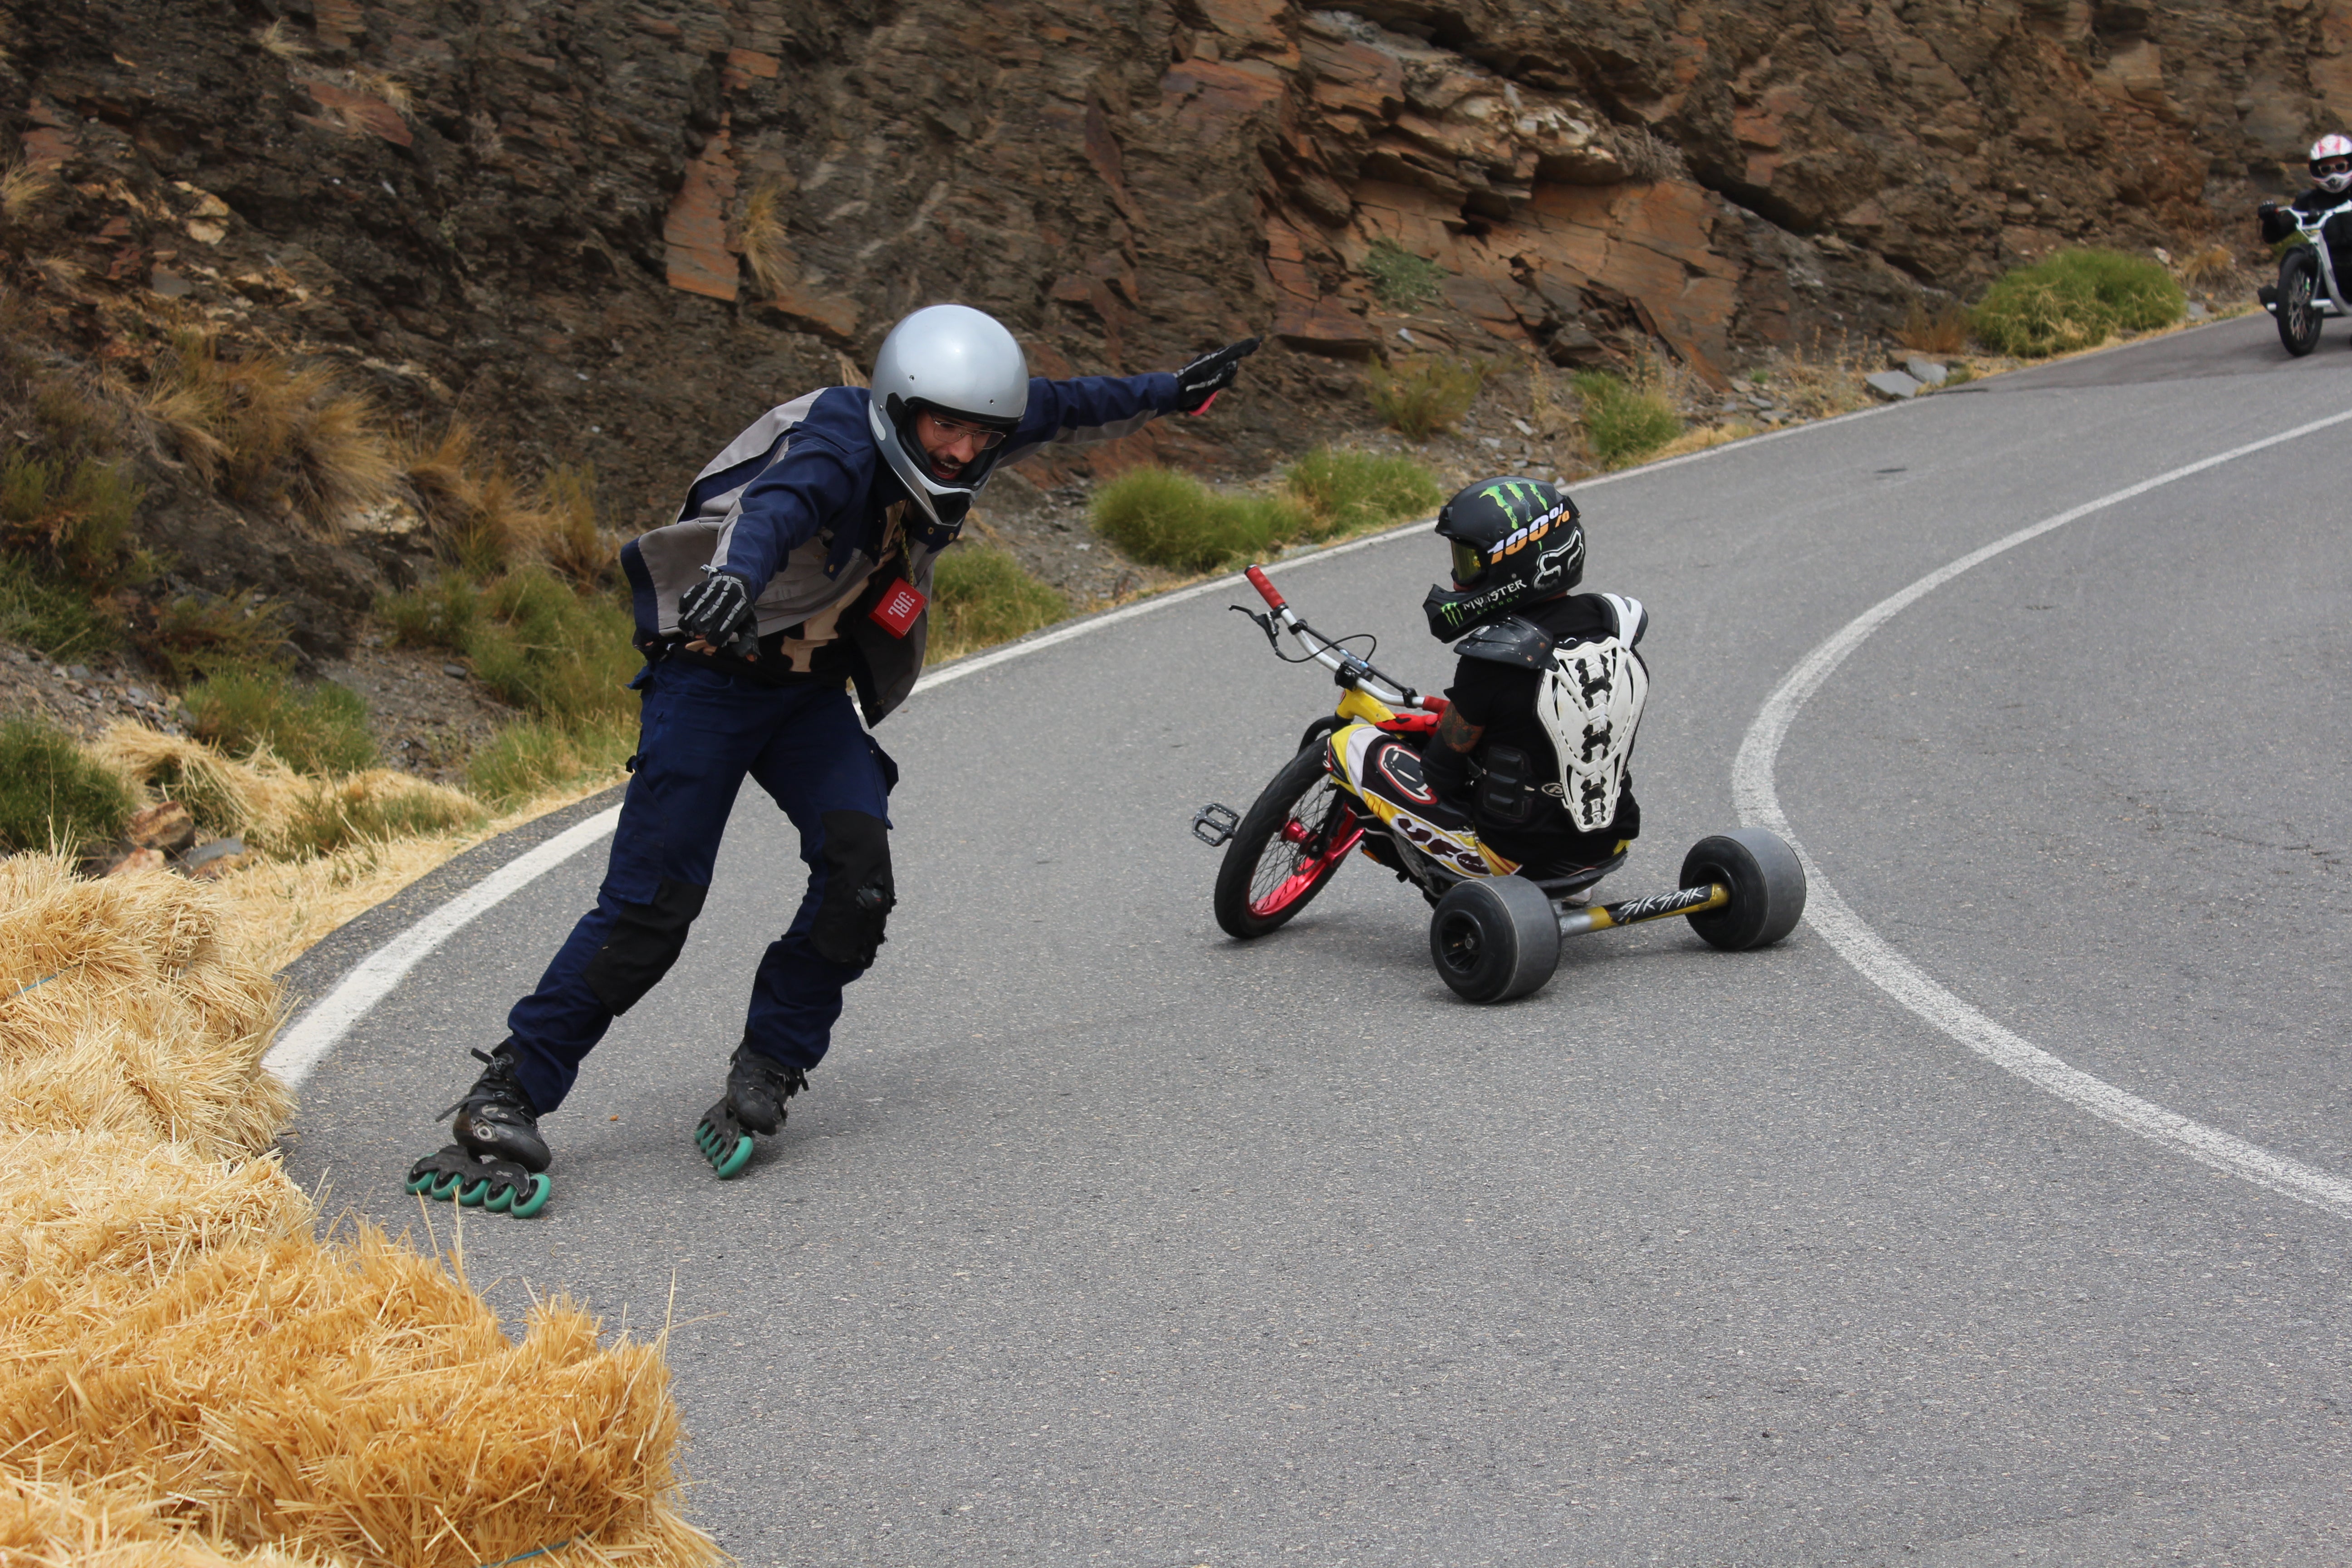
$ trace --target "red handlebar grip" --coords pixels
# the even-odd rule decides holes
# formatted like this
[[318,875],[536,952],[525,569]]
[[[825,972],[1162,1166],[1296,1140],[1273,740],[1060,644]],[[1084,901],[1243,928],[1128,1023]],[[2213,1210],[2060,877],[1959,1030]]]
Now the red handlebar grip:
[[1423,695],[1420,700],[1420,705],[1424,710],[1441,715],[1450,707],[1449,699],[1442,695]]
[[1244,576],[1270,606],[1276,610],[1286,608],[1286,602],[1260,568],[1254,564],[1246,567]]

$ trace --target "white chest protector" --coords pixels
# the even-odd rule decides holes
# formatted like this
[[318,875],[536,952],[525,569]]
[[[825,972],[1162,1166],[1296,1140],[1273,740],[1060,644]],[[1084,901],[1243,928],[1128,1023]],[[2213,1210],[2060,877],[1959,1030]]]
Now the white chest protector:
[[1634,647],[1646,626],[1646,614],[1639,601],[1615,595],[1602,595],[1616,620],[1615,633],[1599,640],[1556,646],[1542,676],[1536,708],[1553,742],[1559,782],[1543,785],[1545,793],[1558,795],[1580,831],[1596,832],[1607,828],[1617,812],[1648,688],[1646,667]]

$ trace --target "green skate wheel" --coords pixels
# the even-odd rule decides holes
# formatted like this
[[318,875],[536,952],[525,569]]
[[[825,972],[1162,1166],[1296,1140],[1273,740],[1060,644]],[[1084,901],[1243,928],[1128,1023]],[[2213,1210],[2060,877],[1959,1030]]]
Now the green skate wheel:
[[427,1172],[413,1174],[404,1182],[404,1191],[412,1194],[420,1193],[433,1178],[433,1173]]
[[520,1190],[509,1184],[500,1182],[482,1205],[488,1213],[508,1213]]
[[526,1218],[533,1216],[542,1209],[551,1193],[551,1180],[544,1173],[534,1173],[530,1179],[530,1184],[527,1194],[518,1194],[511,1201],[508,1211],[512,1217]]
[[464,1180],[461,1174],[439,1174],[436,1173],[426,1190],[426,1195],[436,1201],[449,1201],[455,1194]]
[[491,1184],[488,1178],[483,1177],[471,1182],[461,1184],[456,1202],[464,1206],[481,1206],[486,1199]]
[[713,1160],[718,1177],[722,1180],[731,1179],[740,1173],[749,1163],[753,1150],[753,1138],[750,1133],[740,1134],[732,1150],[725,1153],[724,1158]]

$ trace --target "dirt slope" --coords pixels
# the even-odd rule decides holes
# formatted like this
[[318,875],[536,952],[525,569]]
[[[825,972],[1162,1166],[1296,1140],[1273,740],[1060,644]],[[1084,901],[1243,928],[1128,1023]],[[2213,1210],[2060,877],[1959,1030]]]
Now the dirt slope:
[[[981,7],[939,0],[574,0],[572,4],[8,0],[0,148],[63,180],[11,237],[12,335],[76,364],[131,376],[173,323],[338,361],[391,417],[427,430],[457,415],[493,434],[518,473],[589,461],[626,526],[657,521],[704,456],[757,410],[862,362],[904,310],[953,297],[1003,313],[1045,373],[1146,370],[1250,331],[1279,344],[1213,421],[1172,421],[1087,462],[1096,473],[1144,457],[1241,472],[1359,417],[1358,363],[1407,347],[1603,362],[1654,339],[1711,378],[1773,346],[1877,338],[1915,305],[1964,297],[2003,267],[2064,242],[2179,246],[2229,232],[2315,131],[2352,115],[2352,0],[2168,7],[2064,0],[1696,0],[1690,4],[1364,5],[1315,11],[1272,0],[1013,0]],[[167,444],[152,454],[145,531],[209,587],[259,581],[347,616],[418,558],[388,522],[341,550],[268,508],[228,507],[176,477]],[[1383,308],[1360,266],[1384,239],[1444,267],[1443,292],[1408,314]],[[1032,470],[1048,489],[1087,473]]]

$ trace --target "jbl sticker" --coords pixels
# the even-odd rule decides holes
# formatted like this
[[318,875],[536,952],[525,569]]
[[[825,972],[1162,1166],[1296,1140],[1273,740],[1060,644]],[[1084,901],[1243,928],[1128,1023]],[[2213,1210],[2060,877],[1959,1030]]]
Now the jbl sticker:
[[928,598],[906,581],[900,580],[892,584],[869,613],[869,618],[896,637],[903,637],[924,610]]

